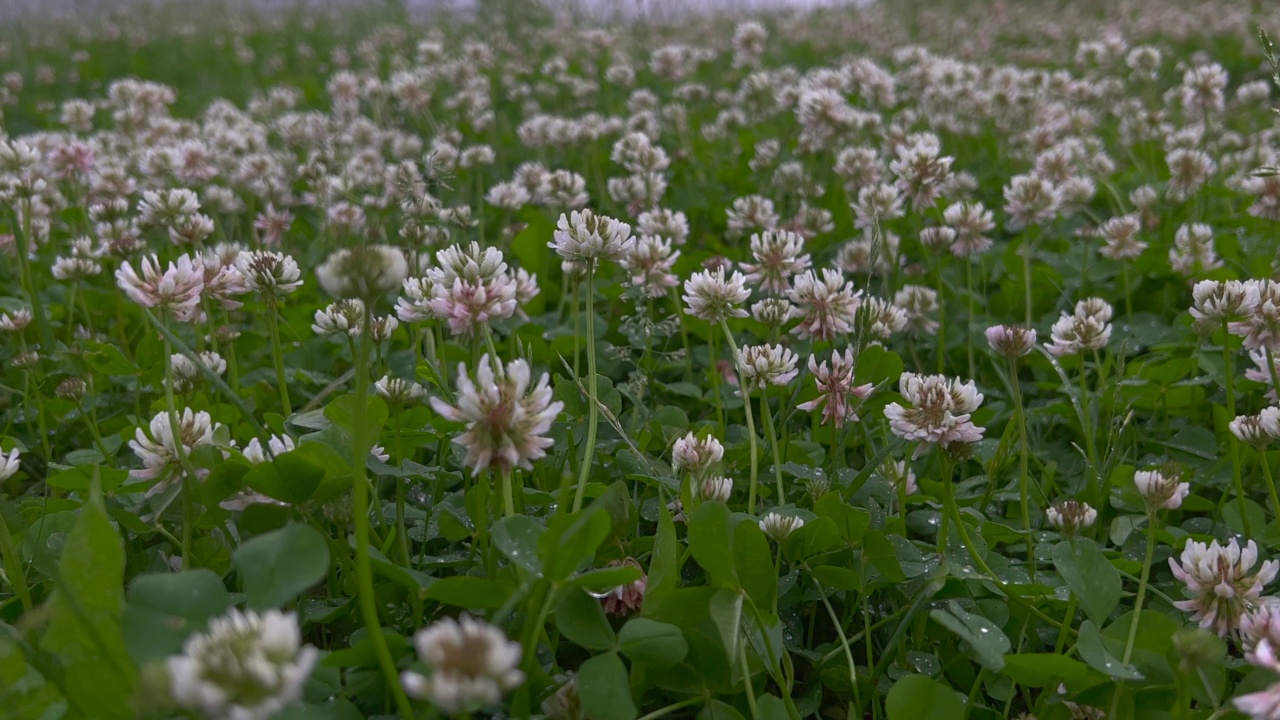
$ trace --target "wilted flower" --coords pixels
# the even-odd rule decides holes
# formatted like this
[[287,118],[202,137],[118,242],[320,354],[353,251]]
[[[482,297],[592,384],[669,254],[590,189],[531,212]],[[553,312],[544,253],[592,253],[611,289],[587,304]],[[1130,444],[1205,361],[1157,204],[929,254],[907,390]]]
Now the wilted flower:
[[431,398],[431,405],[439,414],[452,421],[466,423],[467,429],[457,440],[467,448],[465,462],[475,476],[491,466],[505,472],[515,467],[532,469],[532,461],[542,458],[554,441],[545,435],[564,406],[560,401],[553,401],[546,372],[531,389],[531,369],[524,359],[513,360],[497,372],[487,353],[481,360],[473,383],[463,362],[458,367],[456,407],[436,398]]
[[801,517],[781,514],[777,512],[770,512],[759,521],[759,527],[765,534],[780,543],[806,523]]
[[1235,437],[1242,442],[1258,447],[1268,444],[1272,440],[1280,438],[1280,408],[1271,407],[1264,409],[1260,414],[1236,416],[1229,424],[1229,428]]
[[520,645],[507,639],[501,630],[483,621],[464,616],[459,620],[445,617],[415,634],[414,643],[419,659],[431,668],[431,674],[426,676],[410,671],[402,672],[402,684],[411,696],[429,701],[446,714],[471,713],[501,700],[503,694],[518,687],[524,680],[524,674],[519,669],[522,653]]
[[408,271],[407,261],[399,249],[388,245],[375,244],[334,251],[323,264],[316,268],[316,274],[322,289],[336,298],[369,300],[385,295],[400,286]]
[[1074,534],[1090,527],[1094,524],[1097,518],[1097,511],[1085,502],[1073,500],[1062,500],[1052,505],[1045,511],[1046,519],[1051,526],[1067,534]]
[[982,438],[985,429],[975,426],[969,419],[984,399],[972,381],[964,383],[941,375],[927,375],[905,372],[900,377],[900,392],[911,407],[907,408],[896,402],[886,406],[884,412],[893,433],[905,439],[921,441],[922,445],[916,452],[917,456],[929,444],[935,443],[945,448],[954,443],[973,443]]
[[1207,545],[1188,538],[1179,562],[1170,557],[1169,564],[1174,576],[1186,584],[1190,599],[1174,603],[1179,609],[1193,613],[1192,620],[1197,621],[1202,628],[1213,630],[1222,638],[1236,629],[1244,612],[1259,601],[1263,587],[1275,579],[1280,564],[1273,560],[1263,562],[1255,575],[1247,575],[1258,560],[1257,546],[1251,539],[1243,549],[1233,537],[1227,546],[1222,546],[1215,540]]
[[301,698],[304,685],[316,663],[319,653],[314,647],[302,645],[296,615],[270,610],[261,614],[232,608],[223,616],[211,621],[207,632],[194,634],[184,643],[183,653],[167,659],[171,696],[183,708],[217,720],[266,720]]
[[1136,471],[1134,481],[1137,489],[1151,510],[1165,509],[1172,510],[1179,508],[1183,499],[1190,493],[1190,483],[1180,482],[1176,469],[1167,467],[1154,470]]
[[857,422],[856,406],[851,399],[862,400],[869,396],[873,388],[872,384],[855,385],[856,360],[852,348],[847,348],[843,353],[833,352],[829,366],[827,360],[819,363],[816,355],[811,355],[808,362],[808,370],[814,377],[819,394],[814,400],[801,404],[796,407],[807,412],[822,408],[822,424],[831,423],[837,428],[842,428],[846,422]]
[[794,352],[782,345],[759,345],[755,346],[744,346],[739,352],[737,368],[743,380],[743,391],[748,392],[755,389],[762,389],[770,385],[786,386],[798,373],[796,366],[798,358]]

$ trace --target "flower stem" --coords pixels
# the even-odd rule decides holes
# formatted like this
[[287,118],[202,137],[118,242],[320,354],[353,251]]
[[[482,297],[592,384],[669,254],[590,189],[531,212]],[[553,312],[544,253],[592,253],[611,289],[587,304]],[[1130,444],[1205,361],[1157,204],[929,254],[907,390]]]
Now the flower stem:
[[165,378],[164,383],[166,406],[174,448],[180,467],[178,471],[181,475],[181,489],[183,508],[182,551],[183,570],[192,570],[190,551],[194,513],[192,494],[188,481],[193,474],[187,459],[173,392],[174,379],[171,344],[166,337],[164,346]]
[[375,654],[401,717],[412,720],[413,714],[412,707],[400,683],[399,676],[380,623],[375,601],[369,542],[370,524],[369,517],[370,507],[369,488],[365,470],[371,441],[365,436],[368,383],[367,359],[370,341],[369,313],[365,312],[356,356],[355,393],[352,440],[353,444],[353,495],[355,534],[355,560],[359,601],[363,621],[374,645]]
[[24,612],[30,612],[34,607],[20,557],[3,515],[0,513],[0,553],[3,557],[5,567],[9,582],[22,605]]
[[[1014,399],[1015,413],[1015,421],[1018,425],[1019,445],[1019,489],[1023,531],[1030,534],[1031,524],[1029,497],[1029,448],[1026,417],[1024,403],[1018,378],[1016,360],[1011,358],[1009,362],[1010,382]],[[1029,534],[1027,540],[1027,559],[1030,577],[1034,578],[1034,547]]]
[[[397,535],[401,559],[404,567],[411,567],[411,555],[407,533],[407,528],[405,515],[407,482],[405,477],[394,477],[395,492]],[[397,460],[402,463],[404,459],[402,445],[402,413],[396,413],[395,439]]]
[[[1237,499],[1239,510],[1246,536],[1252,536],[1248,524],[1239,454],[1238,440],[1233,433],[1228,432],[1228,439],[1233,485]],[[1227,320],[1222,322],[1223,332],[1223,341],[1222,348],[1224,364],[1224,381],[1228,422],[1236,418],[1233,359],[1230,349],[1230,335],[1227,329]],[[1280,505],[1275,504],[1273,495],[1273,512],[1280,514]]]
[[[1280,496],[1277,492],[1277,488],[1269,462],[1266,456],[1266,452],[1264,447],[1260,446],[1258,448],[1259,461],[1262,468],[1267,485],[1273,508],[1280,516]],[[1242,512],[1242,521],[1244,516]]]
[[[748,397],[744,403],[750,450],[750,475],[748,513],[754,514],[755,510],[758,485],[758,449],[751,404]],[[738,373],[740,387],[745,388],[746,382],[738,366],[738,348],[726,321],[722,317],[720,324],[730,348],[734,366]]]
[[782,466],[779,447],[773,422],[771,410],[768,400],[767,387],[762,387],[760,402],[765,432],[772,449],[773,462],[777,495],[774,501],[780,505],[785,504],[786,496],[782,475]]
[[594,278],[595,268],[593,264],[588,272],[586,283],[586,322],[588,373],[587,383],[588,397],[588,431],[572,511],[576,513],[581,510],[585,494],[585,488],[591,469],[596,440],[598,419],[594,319]]
[[504,508],[504,516],[511,517],[515,515],[514,504],[512,474],[512,469],[507,467],[502,470],[502,485]]
[[[283,412],[286,417],[290,416],[292,412],[285,375],[285,371],[281,346],[276,303],[274,296],[268,295],[267,300],[267,320],[271,342],[276,376]],[[365,327],[366,332],[369,327],[367,321]]]
[[817,578],[811,577],[815,587],[836,632],[849,670],[849,677],[852,687],[857,688],[857,676],[856,665],[849,642],[845,634],[842,623],[835,612],[826,595],[825,591]]
[[965,334],[969,374],[970,379],[976,376],[976,363],[973,339],[973,330],[975,326],[975,313],[973,279],[973,270],[974,258],[965,258],[966,274],[966,293],[968,317],[968,327]]
[[1151,512],[1148,518],[1147,541],[1143,567],[1134,606],[1134,615],[1131,622],[1121,663],[1126,665],[1130,662],[1135,645],[1137,633],[1140,625],[1140,618],[1147,588],[1156,545],[1157,517],[1155,512]]

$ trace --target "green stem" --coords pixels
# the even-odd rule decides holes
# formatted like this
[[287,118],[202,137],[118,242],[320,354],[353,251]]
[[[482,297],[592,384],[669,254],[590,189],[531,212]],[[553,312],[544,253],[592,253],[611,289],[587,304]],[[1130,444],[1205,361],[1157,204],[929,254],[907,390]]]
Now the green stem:
[[34,608],[21,559],[2,513],[0,513],[0,553],[3,557],[5,567],[9,582],[18,597],[25,612],[29,612]]
[[1150,512],[1148,519],[1147,541],[1143,568],[1140,579],[1134,607],[1134,613],[1130,626],[1121,663],[1126,665],[1130,662],[1135,645],[1137,633],[1140,625],[1140,618],[1147,588],[1156,545],[1157,517],[1155,512]]
[[965,258],[966,274],[966,288],[968,319],[968,326],[965,335],[969,373],[970,378],[976,377],[976,362],[973,341],[973,333],[975,326],[975,313],[973,279],[973,264],[977,258]]
[[355,560],[359,603],[363,621],[373,642],[375,654],[399,712],[404,719],[413,719],[413,709],[400,683],[398,672],[390,651],[379,620],[375,597],[369,544],[370,524],[369,518],[370,502],[366,468],[370,442],[365,436],[368,383],[367,359],[370,341],[369,313],[365,312],[356,356],[355,395],[353,423],[353,504],[355,527]]
[[693,697],[663,707],[640,717],[638,720],[656,720],[678,710],[698,703],[705,702],[706,698],[700,697]]
[[1280,495],[1278,495],[1276,485],[1264,447],[1260,446],[1258,448],[1259,461],[1262,468],[1267,485],[1273,508],[1277,508],[1277,514],[1280,515]]
[[785,504],[786,500],[785,488],[783,483],[782,468],[779,445],[777,439],[767,395],[767,386],[761,388],[760,402],[764,428],[772,451],[777,496],[774,501],[779,505]]
[[598,419],[594,319],[594,279],[595,269],[594,261],[588,272],[586,284],[586,323],[588,371],[587,383],[588,397],[588,427],[583,459],[580,467],[578,481],[572,511],[575,513],[580,511],[585,497],[585,489],[591,469],[596,440]]
[[504,507],[504,516],[511,517],[515,515],[514,504],[512,476],[512,469],[508,467],[503,467],[501,476]]
[[737,642],[745,692],[748,706],[752,718],[759,718],[760,715],[758,711],[754,688],[752,684],[746,648],[746,642],[741,638],[737,638]]
[[837,634],[849,671],[849,678],[853,688],[857,689],[857,676],[856,665],[847,636],[845,634],[842,624],[829,601],[821,584],[816,578],[811,577],[816,589]]
[[174,380],[171,345],[166,337],[164,351],[165,373],[165,392],[166,408],[175,451],[180,467],[178,471],[181,477],[181,491],[183,507],[182,552],[183,570],[192,570],[190,551],[194,513],[192,492],[188,482],[194,475],[187,459],[173,392]]
[[[753,415],[749,398],[744,394],[744,405],[750,448],[750,476],[748,510],[749,515],[755,513],[758,482],[758,450]],[[745,378],[738,366],[739,352],[735,341],[726,321],[722,317],[720,324],[730,348],[734,366],[739,378],[739,386],[745,390],[746,386]]]
[[[1233,485],[1244,530],[1246,536],[1252,537],[1247,516],[1239,455],[1238,440],[1233,433],[1228,432],[1228,439]],[[1228,422],[1236,418],[1236,404],[1235,402],[1233,358],[1230,349],[1230,335],[1227,329],[1227,320],[1222,322],[1223,332],[1222,351],[1223,355],[1227,414]],[[1273,497],[1273,512],[1280,514],[1280,505],[1275,504]]]
[[[1009,359],[1010,379],[1015,408],[1015,421],[1018,425],[1019,445],[1019,482],[1020,504],[1024,532],[1031,533],[1031,520],[1029,500],[1029,448],[1025,408],[1018,377],[1016,359]],[[1030,577],[1034,578],[1035,573],[1034,562],[1034,547],[1029,533],[1026,540],[1027,546],[1027,559]]]
[[[276,300],[273,295],[267,295],[267,320],[272,348],[275,371],[283,412],[286,417],[290,416],[292,412],[286,380],[277,313]],[[367,322],[364,329],[368,329]]]
[[[411,554],[407,534],[406,517],[406,490],[407,480],[403,477],[394,477],[395,486],[396,520],[398,544],[403,566],[407,568],[411,566]],[[396,413],[395,437],[397,461],[404,462],[404,457],[402,447],[402,413]]]

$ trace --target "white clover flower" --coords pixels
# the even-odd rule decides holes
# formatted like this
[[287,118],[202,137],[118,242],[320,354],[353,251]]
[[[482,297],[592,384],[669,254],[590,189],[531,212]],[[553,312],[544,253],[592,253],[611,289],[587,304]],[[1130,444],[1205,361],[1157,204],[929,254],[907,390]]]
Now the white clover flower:
[[466,431],[455,440],[468,450],[464,462],[475,475],[491,467],[508,472],[514,467],[532,469],[532,461],[542,458],[554,441],[545,435],[564,406],[560,401],[553,401],[546,372],[531,389],[531,371],[527,362],[521,358],[510,362],[500,372],[496,372],[487,353],[481,359],[473,383],[463,362],[458,367],[456,406],[452,406],[437,398],[431,398],[431,406],[444,417],[453,421],[466,423]]
[[790,515],[783,515],[777,512],[770,512],[759,521],[759,527],[765,534],[776,541],[781,542],[805,524],[803,518]]
[[728,502],[732,492],[734,484],[733,479],[723,476],[712,476],[704,479],[698,487],[699,496],[703,501],[712,502]]
[[906,328],[910,334],[918,336],[935,334],[939,326],[939,322],[930,316],[939,310],[937,291],[926,286],[907,284],[895,293],[893,305],[902,310],[906,317]]
[[1037,334],[1034,329],[1008,325],[989,326],[985,331],[985,335],[991,348],[1007,358],[1013,359],[1027,355],[1034,349],[1037,338]]
[[766,293],[781,294],[790,289],[790,278],[808,269],[811,263],[810,256],[804,252],[804,237],[794,232],[779,230],[753,234],[750,239],[750,249],[755,263],[741,265],[748,283]]
[[[347,335],[351,337],[359,336],[363,324],[364,312],[364,306],[362,301],[358,299],[343,299],[330,304],[323,309],[316,311],[311,328],[317,335],[325,336],[336,335]],[[406,286],[411,280],[406,280]]]
[[957,379],[947,378],[941,375],[921,375],[905,371],[900,378],[900,390],[905,400],[911,404],[909,408],[895,402],[885,407],[884,414],[890,421],[890,430],[903,439],[920,441],[922,445],[917,454],[923,451],[925,444],[938,444],[945,448],[954,443],[972,443],[981,439],[985,429],[972,424],[970,417],[984,399],[972,380],[963,384]]
[[629,225],[618,220],[585,209],[572,211],[567,215],[562,213],[553,236],[554,241],[547,244],[566,260],[592,266],[601,259],[618,262],[626,255],[634,242]]
[[1183,499],[1190,493],[1190,483],[1180,482],[1177,474],[1171,470],[1159,469],[1139,471],[1135,473],[1134,481],[1138,491],[1152,510],[1163,509],[1173,510],[1179,508]]
[[[270,456],[274,457],[293,450],[297,447],[292,437],[286,434],[285,435],[273,435],[267,440],[267,447],[270,451]],[[243,456],[252,464],[260,464],[266,462],[270,459],[263,447],[261,440],[255,437],[251,439],[242,452]]]
[[1102,256],[1119,261],[1132,259],[1141,255],[1148,245],[1139,239],[1142,226],[1139,216],[1134,213],[1110,218],[1098,228],[1106,244],[1098,251]]
[[1238,416],[1229,422],[1229,428],[1232,433],[1239,441],[1258,447],[1263,446],[1280,436],[1280,408],[1267,408],[1272,411],[1265,423],[1262,414]]
[[880,476],[886,480],[896,488],[905,485],[905,495],[912,495],[918,492],[918,485],[916,475],[906,459],[886,460],[880,470]]
[[193,634],[184,644],[182,654],[170,657],[166,662],[172,699],[180,706],[212,720],[266,720],[301,698],[304,684],[311,674],[319,655],[317,648],[302,645],[296,615],[270,610],[261,614],[232,608],[224,616],[211,620],[208,632]]
[[171,312],[176,320],[183,322],[199,321],[204,314],[200,307],[200,299],[204,286],[204,268],[197,268],[190,257],[185,255],[163,269],[157,257],[154,255],[140,259],[140,273],[135,271],[129,262],[122,263],[115,273],[117,284],[131,300],[145,307],[162,309]]
[[852,348],[846,348],[845,353],[833,352],[830,362],[824,361],[819,363],[816,355],[811,355],[808,361],[809,372],[813,375],[819,394],[814,400],[798,405],[797,410],[812,411],[821,408],[823,424],[831,423],[837,428],[841,428],[848,422],[857,422],[856,405],[850,399],[865,400],[874,388],[871,383],[855,386],[856,361]]
[[[1280,681],[1260,691],[1236,697],[1231,700],[1239,711],[1249,716],[1251,720],[1275,720],[1280,717]],[[1280,675],[1280,662],[1275,655],[1274,640],[1264,639],[1245,657],[1251,664],[1264,669],[1275,675]]]
[[405,257],[399,249],[389,245],[373,244],[350,249],[342,249],[334,252],[315,271],[321,287],[329,294],[340,299],[372,299],[387,294],[399,286],[407,275],[408,267]]
[[691,432],[675,441],[673,448],[672,468],[674,472],[679,473],[682,469],[699,476],[703,474],[722,459],[724,454],[724,447],[717,438],[711,436],[697,437]]
[[[173,354],[170,358],[174,379],[174,392],[184,393],[191,391],[203,376],[199,366],[185,355],[181,354]],[[217,375],[221,375],[227,370],[227,363],[218,352],[206,351],[197,354],[198,363]]]
[[3,482],[14,476],[20,470],[20,452],[16,447],[7,453],[0,452],[0,482]]
[[1273,560],[1263,562],[1253,576],[1248,574],[1258,560],[1257,546],[1251,539],[1243,549],[1233,537],[1227,546],[1222,546],[1215,540],[1207,545],[1188,539],[1179,561],[1169,558],[1169,564],[1174,576],[1185,583],[1191,599],[1174,603],[1176,607],[1192,614],[1192,619],[1205,629],[1213,630],[1221,637],[1225,637],[1236,629],[1244,612],[1257,604],[1262,594],[1263,587],[1275,579],[1280,564]]
[[[213,422],[208,412],[186,408],[177,415],[178,436],[175,440],[169,413],[165,411],[158,412],[149,423],[150,437],[140,428],[136,429],[135,438],[129,442],[129,446],[143,463],[143,468],[131,470],[130,476],[140,479],[157,479],[170,470],[177,468],[179,462],[178,449],[180,442],[182,457],[187,457],[195,448],[213,445],[213,432],[218,425]],[[159,492],[168,483],[159,483],[151,488],[148,494]]]
[[756,346],[745,346],[739,351],[737,366],[744,383],[742,390],[746,392],[756,389],[762,389],[769,385],[786,386],[798,373],[797,364],[798,356],[787,347],[780,345],[760,345]]
[[459,620],[444,618],[415,634],[414,643],[419,658],[432,669],[428,677],[408,670],[401,677],[405,690],[413,697],[429,701],[446,714],[472,713],[501,701],[503,694],[516,688],[524,681],[524,673],[519,670],[522,653],[521,645],[507,639],[501,630],[483,621],[464,616]]
[[1269,642],[1273,648],[1280,642],[1280,598],[1272,596],[1262,598],[1259,604],[1245,613],[1241,618],[1239,628],[1241,642],[1246,652],[1251,652],[1264,640]]
[[679,285],[679,280],[671,271],[674,264],[681,254],[679,250],[673,251],[672,241],[658,236],[643,235],[633,243],[632,248],[620,262],[630,275],[630,282],[632,286],[640,288],[647,297],[656,298],[666,295],[668,289]]
[[293,258],[283,253],[259,250],[241,252],[235,262],[235,267],[243,277],[245,286],[251,292],[281,296],[292,293],[303,284],[297,263]]
[[751,295],[745,284],[745,276],[735,271],[728,279],[722,266],[714,269],[698,272],[685,281],[683,299],[686,305],[686,313],[713,323],[718,323],[730,317],[747,317],[747,311],[740,307]]
[[0,313],[0,331],[13,332],[20,332],[26,328],[31,322],[33,317],[32,311],[26,308],[22,308],[13,312],[12,314]]
[[1097,511],[1085,502],[1073,500],[1064,500],[1051,505],[1045,512],[1046,519],[1051,526],[1065,533],[1073,534],[1090,527],[1097,521]]
[[787,297],[793,304],[789,319],[797,319],[801,321],[792,331],[802,338],[812,338],[816,340],[831,340],[837,336],[849,333],[852,329],[862,291],[855,292],[852,283],[845,280],[838,271],[825,267],[821,272],[821,277],[811,269],[795,278]]
[[1230,332],[1243,338],[1244,347],[1249,350],[1269,349],[1274,353],[1280,350],[1280,283],[1272,280],[1248,280],[1245,285],[1254,289],[1249,297],[1256,297],[1256,302],[1249,313],[1240,320],[1229,323],[1228,328]]
[[420,384],[400,378],[394,378],[385,375],[373,384],[375,391],[390,403],[400,405],[409,405],[414,404],[421,400],[425,392]]
[[1073,313],[1069,315],[1064,312],[1051,328],[1051,341],[1046,344],[1046,349],[1053,355],[1059,357],[1080,354],[1088,350],[1097,350],[1105,348],[1109,341],[1112,333],[1112,327],[1110,321],[1112,314],[1111,305],[1098,298],[1088,298],[1077,303]]

